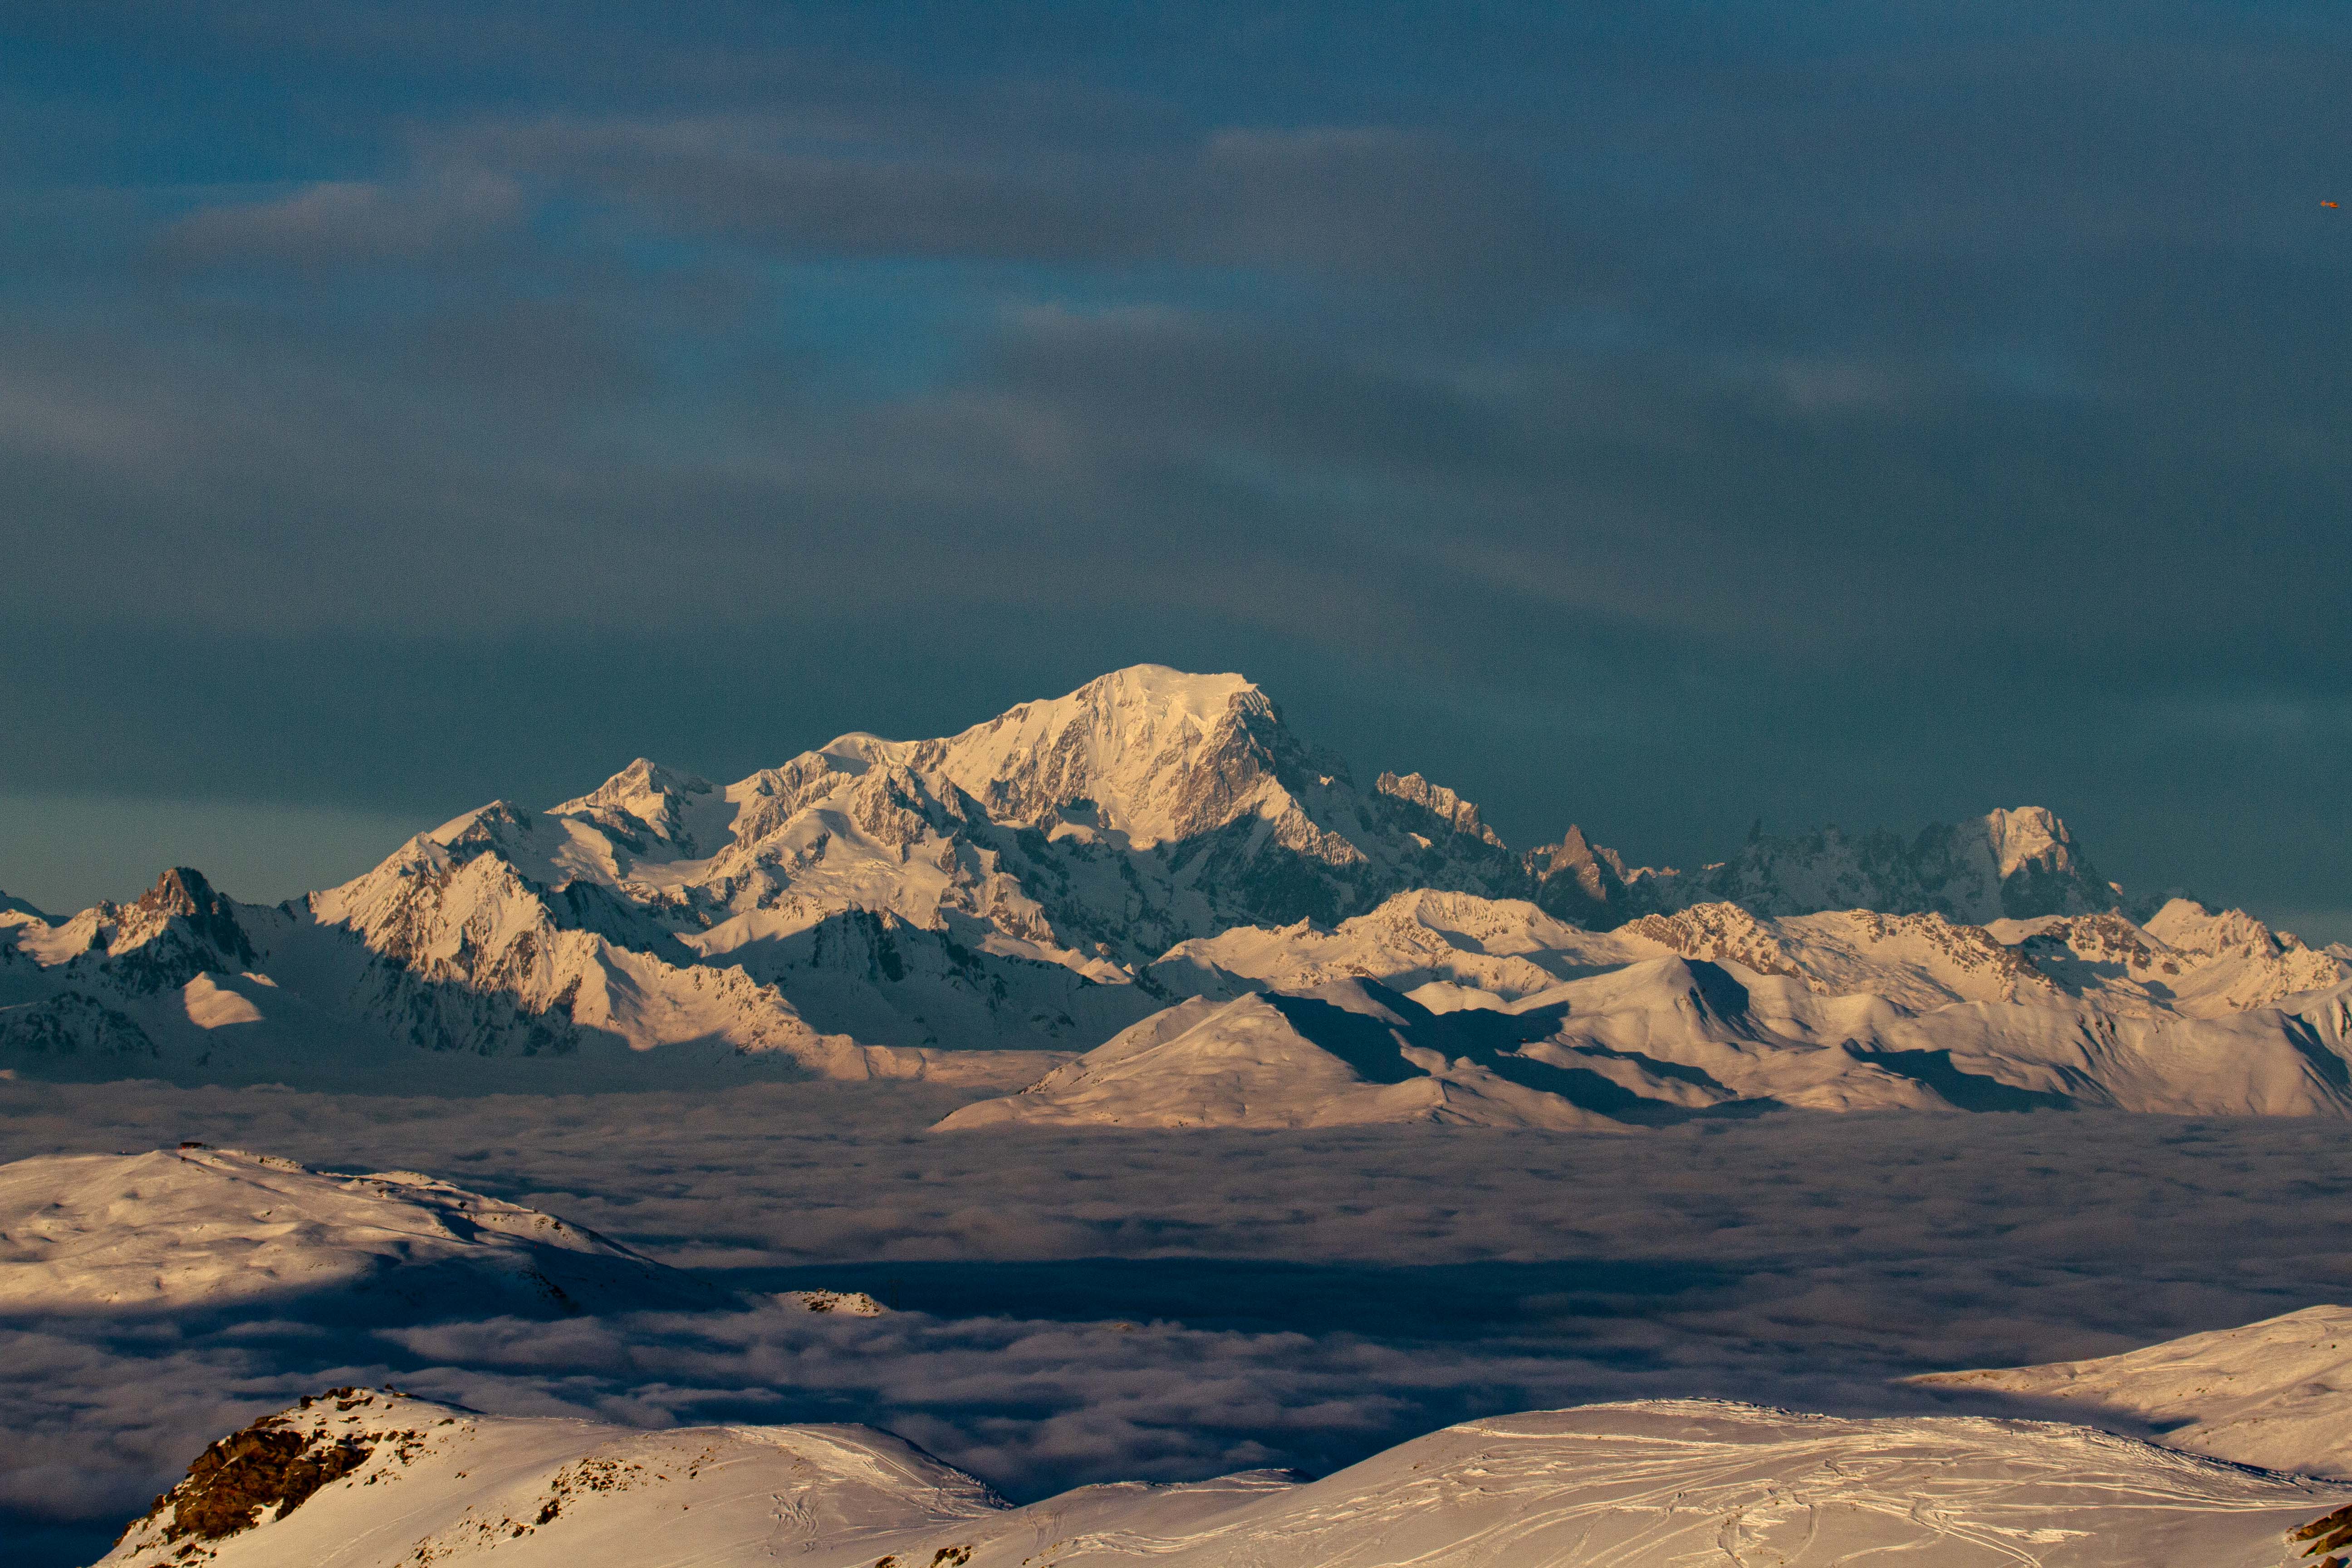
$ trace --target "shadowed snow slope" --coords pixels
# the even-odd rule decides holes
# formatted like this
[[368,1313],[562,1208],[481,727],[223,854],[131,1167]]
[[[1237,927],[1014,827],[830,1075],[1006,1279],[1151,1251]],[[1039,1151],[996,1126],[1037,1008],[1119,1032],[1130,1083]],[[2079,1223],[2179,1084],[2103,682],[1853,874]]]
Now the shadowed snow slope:
[[2324,1304],[2234,1329],[2193,1335],[2115,1356],[2035,1366],[1929,1374],[1910,1381],[1927,1385],[1998,1393],[2071,1405],[2136,1418],[2158,1427],[2165,1444],[2241,1463],[2338,1477],[2352,1476],[2352,1308]]
[[1250,994],[1224,1004],[1199,996],[1154,1016],[1017,1095],[964,1106],[936,1125],[942,1131],[1009,1123],[1196,1127],[1318,1127],[1421,1121],[1499,1126],[1604,1128],[1615,1125],[1565,1095],[1508,1078],[1567,1082],[1568,1074],[1508,1054],[1546,1023],[1482,1009],[1439,1014],[1375,983],[1350,979],[1299,994]]
[[184,1313],[225,1309],[377,1320],[706,1307],[730,1304],[730,1295],[554,1216],[404,1171],[348,1176],[311,1171],[289,1160],[226,1150],[186,1149],[142,1154],[38,1157],[0,1166],[0,1314]]
[[1762,914],[1779,916],[1858,908],[1893,913],[1934,913],[1979,925],[1997,919],[2091,914],[2116,907],[2121,896],[2080,855],[2063,822],[2044,807],[1994,811],[1958,825],[1932,825],[1910,841],[1885,831],[1851,840],[1834,827],[1802,836],[1756,836],[1733,860],[1692,872],[1641,869],[1627,874],[1631,907],[1670,910],[1705,902],[1731,901]]
[[200,1551],[222,1568],[369,1568],[476,1561],[587,1568],[721,1567],[787,1560],[817,1568],[1071,1568],[1145,1561],[1163,1568],[1514,1564],[1514,1568],[1712,1562],[1823,1565],[1898,1553],[1942,1568],[1979,1564],[2131,1564],[2137,1568],[2271,1568],[2297,1560],[2299,1533],[2343,1502],[2342,1489],[2206,1461],[2082,1428],[1978,1418],[1840,1419],[1700,1401],[1601,1405],[1475,1421],[1406,1443],[1317,1482],[1259,1471],[1198,1484],[1095,1486],[1010,1510],[975,1482],[887,1434],[848,1426],[687,1427],[652,1433],[572,1420],[496,1417],[389,1394],[339,1391],[223,1438],[119,1543],[107,1563],[156,1568]]

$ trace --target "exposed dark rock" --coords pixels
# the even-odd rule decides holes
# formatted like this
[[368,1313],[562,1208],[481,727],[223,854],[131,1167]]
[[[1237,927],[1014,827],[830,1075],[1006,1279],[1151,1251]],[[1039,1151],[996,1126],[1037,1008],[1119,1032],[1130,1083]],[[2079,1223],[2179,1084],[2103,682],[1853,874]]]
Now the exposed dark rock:
[[[2347,1506],[2317,1519],[2289,1533],[2289,1542],[2311,1542],[2303,1555],[2315,1556],[2352,1543],[2352,1506]],[[2318,1568],[2336,1568],[2346,1561],[2342,1558],[2330,1558]]]
[[[373,1445],[359,1439],[297,1430],[282,1416],[273,1415],[212,1444],[191,1464],[185,1479],[157,1504],[157,1511],[168,1503],[173,1516],[163,1531],[166,1540],[215,1541],[253,1526],[270,1509],[282,1519],[324,1486],[358,1468],[373,1452]],[[356,1391],[342,1388],[331,1394],[348,1397]]]

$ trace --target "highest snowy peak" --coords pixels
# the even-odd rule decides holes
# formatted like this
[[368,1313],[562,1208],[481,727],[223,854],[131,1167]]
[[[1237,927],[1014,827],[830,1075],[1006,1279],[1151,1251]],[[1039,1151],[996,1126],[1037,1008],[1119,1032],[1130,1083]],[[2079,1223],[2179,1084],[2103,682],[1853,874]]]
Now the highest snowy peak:
[[455,820],[428,837],[459,858],[494,848],[527,879],[552,889],[580,881],[609,886],[691,944],[732,953],[793,936],[850,909],[887,915],[993,957],[1051,964],[1119,984],[1175,942],[1253,920],[1341,919],[1402,888],[1431,883],[1507,894],[1523,874],[1471,805],[1413,774],[1360,794],[1341,764],[1302,745],[1265,693],[1238,674],[1194,675],[1141,665],[1102,677],[1061,698],[1028,702],[951,737],[907,742],[854,732],[722,789],[641,758],[593,792],[532,820],[499,803]]
[[1307,759],[1263,691],[1239,674],[1194,675],[1145,664],[1108,674],[1060,699],[1026,702],[948,740],[915,744],[905,758],[916,772],[946,779],[979,802],[994,822],[1035,827],[1076,805],[1092,816],[1096,827],[1138,847],[1201,836],[1249,815],[1278,816],[1292,805],[1284,786],[1306,772]]

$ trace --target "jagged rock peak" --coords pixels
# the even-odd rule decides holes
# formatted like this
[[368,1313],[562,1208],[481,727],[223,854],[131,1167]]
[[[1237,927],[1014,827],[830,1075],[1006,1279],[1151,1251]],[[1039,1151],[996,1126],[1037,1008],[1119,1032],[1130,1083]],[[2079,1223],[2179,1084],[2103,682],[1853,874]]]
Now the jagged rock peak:
[[1451,788],[1432,784],[1417,772],[1401,776],[1385,771],[1375,780],[1375,790],[1380,795],[1417,806],[1456,833],[1465,834],[1500,849],[1505,847],[1500,837],[1483,823],[1477,807]]
[[[1621,882],[1629,875],[1622,857],[1614,848],[1591,844],[1580,826],[1571,824],[1559,842],[1538,847],[1528,851],[1522,859],[1531,874],[1546,879],[1564,873],[1579,875],[1580,880],[1591,881],[1582,874],[1590,868],[1605,867],[1614,879]],[[1597,886],[1587,889],[1598,893]]]
[[1621,856],[1613,849],[1591,844],[1579,826],[1571,825],[1559,842],[1529,849],[1520,858],[1521,868],[1533,885],[1530,896],[1538,906],[1555,917],[1598,929],[1613,925],[1627,915],[1626,892],[1628,873]]
[[2026,806],[2013,809],[1996,808],[1982,819],[1988,844],[1992,847],[2000,875],[2006,879],[2030,865],[2042,866],[2055,873],[2071,873],[2077,868],[2073,838],[2063,821],[2045,806]]
[[156,884],[136,900],[135,909],[166,916],[198,917],[226,913],[228,906],[200,871],[185,867],[173,867],[162,873]]
[[233,902],[216,891],[200,872],[184,866],[164,870],[154,886],[140,898],[127,913],[116,945],[142,939],[142,928],[151,923],[159,928],[174,918],[184,921],[191,932],[212,949],[213,954],[224,967],[230,959],[247,965],[254,962],[253,947],[237,919]]

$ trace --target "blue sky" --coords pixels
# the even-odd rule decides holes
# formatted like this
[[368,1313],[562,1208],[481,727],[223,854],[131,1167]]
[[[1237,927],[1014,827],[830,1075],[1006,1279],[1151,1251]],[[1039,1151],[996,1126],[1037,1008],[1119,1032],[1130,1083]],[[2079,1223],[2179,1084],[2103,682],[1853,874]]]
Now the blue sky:
[[1515,844],[1579,824],[1640,860],[1688,863],[1726,854],[1748,825],[1900,826],[2032,801],[2060,810],[2105,870],[2352,935],[2343,780],[2352,761],[2345,215],[2352,22],[2339,7],[2279,5],[382,6],[12,5],[0,28],[0,888],[59,906],[136,891],[165,860],[194,860],[242,897],[278,897],[360,869],[402,834],[496,795],[546,805],[644,753],[730,778],[853,728],[934,734],[1138,659],[1245,671],[1361,772],[1417,768],[1472,795]]

